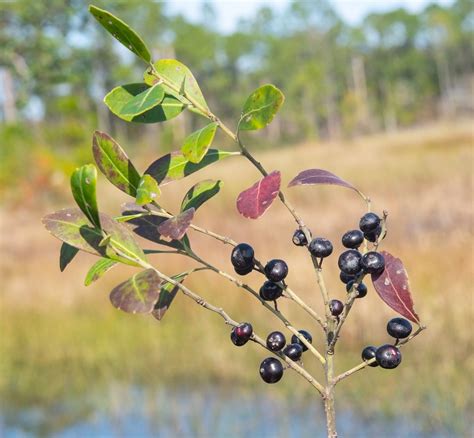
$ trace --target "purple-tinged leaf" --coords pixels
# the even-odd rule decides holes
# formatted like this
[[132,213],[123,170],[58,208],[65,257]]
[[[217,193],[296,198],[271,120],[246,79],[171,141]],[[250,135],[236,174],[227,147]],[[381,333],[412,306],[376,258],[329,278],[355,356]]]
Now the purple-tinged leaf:
[[164,221],[158,227],[158,232],[163,236],[173,240],[179,240],[183,238],[186,232],[189,227],[194,216],[195,210],[193,207],[183,212],[178,215]]
[[274,171],[240,194],[237,200],[237,208],[240,214],[247,218],[256,219],[263,215],[266,210],[268,209],[279,192],[281,180],[281,176],[279,171]]
[[134,275],[128,280],[114,288],[110,294],[110,299],[114,307],[129,313],[151,313],[159,298],[162,281],[156,272],[152,269],[148,269]]
[[288,187],[292,187],[298,185],[314,185],[319,184],[334,185],[338,185],[344,187],[349,188],[353,190],[358,191],[354,186],[328,171],[321,169],[308,169],[299,173],[296,177],[292,179],[288,185]]
[[411,321],[419,324],[419,318],[414,309],[409,284],[407,273],[401,260],[385,251],[380,252],[384,256],[385,262],[385,268],[383,272],[378,274],[372,274],[372,281],[375,289],[378,294],[385,303],[394,310]]

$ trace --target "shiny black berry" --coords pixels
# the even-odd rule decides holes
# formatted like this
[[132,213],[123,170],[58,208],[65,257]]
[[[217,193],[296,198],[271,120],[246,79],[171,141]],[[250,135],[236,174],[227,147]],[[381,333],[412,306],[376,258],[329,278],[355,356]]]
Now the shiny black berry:
[[260,368],[260,375],[263,380],[267,383],[272,384],[278,382],[282,378],[283,374],[283,367],[281,363],[277,358],[269,357],[262,361]]
[[[366,296],[368,291],[367,288],[367,286],[363,283],[359,283],[355,288],[355,289],[358,293],[357,298],[362,298]],[[350,281],[348,284],[347,282],[346,289],[348,293],[352,288],[355,282],[353,281]]]
[[364,234],[365,239],[366,239],[370,242],[376,242],[382,231],[382,227],[379,225],[376,229],[370,232]]
[[293,236],[292,239],[293,243],[297,246],[304,246],[308,244],[307,239],[303,231],[299,229],[295,231]]
[[286,342],[285,336],[281,332],[277,331],[274,331],[268,335],[266,342],[267,347],[272,351],[279,351],[285,346]]
[[244,268],[240,268],[234,267],[235,272],[240,275],[246,275],[253,271],[253,264],[246,267]]
[[231,256],[231,262],[235,268],[240,269],[245,269],[254,264],[254,252],[253,248],[249,245],[245,243],[241,243],[236,245],[232,251]]
[[357,249],[362,243],[364,239],[364,234],[359,230],[353,230],[346,232],[342,237],[342,243],[344,247],[352,249]]
[[274,282],[279,282],[283,280],[287,276],[288,272],[288,267],[285,261],[278,259],[273,259],[266,264],[264,268],[265,274],[268,279]]
[[375,355],[377,363],[383,368],[388,369],[392,369],[397,367],[400,363],[402,358],[400,350],[396,347],[392,345],[387,344],[380,347],[376,350],[376,355]]
[[333,251],[333,246],[331,242],[327,239],[321,237],[317,237],[312,240],[309,245],[309,250],[311,254],[315,257],[320,258],[324,258],[329,256]]
[[339,277],[342,283],[346,284],[350,282],[350,281],[354,281],[357,277],[357,274],[353,275],[346,274],[345,272],[341,271]]
[[367,213],[360,219],[359,226],[360,230],[364,233],[368,233],[375,230],[380,224],[380,220],[379,216],[374,213]]
[[[303,351],[307,351],[308,349],[309,348],[305,345],[303,343],[296,335],[293,335],[291,339],[291,343],[294,344],[300,344],[303,349]],[[308,332],[305,330],[299,330],[299,332],[311,345],[312,343],[312,335]]]
[[360,266],[362,256],[360,252],[354,249],[350,249],[342,253],[339,257],[338,261],[338,265],[341,271],[349,275],[354,275],[358,273],[361,269],[361,264]]
[[383,271],[385,266],[385,261],[383,255],[375,251],[371,251],[365,254],[364,254],[361,260],[360,264],[364,272],[371,274],[375,274],[379,273]]
[[398,317],[390,320],[387,325],[387,331],[389,335],[397,339],[402,339],[406,338],[410,335],[412,331],[412,327],[411,323],[407,320],[403,318]]
[[284,348],[283,353],[289,358],[294,361],[298,361],[301,357],[303,352],[303,349],[301,345],[296,343],[291,343]]
[[334,299],[329,302],[329,307],[330,311],[333,316],[339,316],[342,312],[344,308],[344,304],[340,301],[336,299]]
[[[363,349],[361,356],[364,361],[368,361],[374,358],[376,354],[377,348],[373,346],[368,346]],[[376,361],[372,363],[368,366],[374,367],[378,367],[378,363]]]
[[242,323],[238,326],[233,328],[231,332],[231,341],[237,346],[241,346],[248,342],[253,332],[253,326],[249,323]]
[[282,295],[283,291],[276,283],[266,280],[260,289],[259,293],[261,298],[266,301],[273,301],[277,299]]

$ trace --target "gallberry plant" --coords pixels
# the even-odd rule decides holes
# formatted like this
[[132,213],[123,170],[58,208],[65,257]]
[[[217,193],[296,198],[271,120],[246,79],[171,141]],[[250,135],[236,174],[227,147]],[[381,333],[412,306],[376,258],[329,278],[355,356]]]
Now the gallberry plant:
[[[103,100],[113,114],[129,123],[162,123],[174,118],[188,110],[205,121],[204,125],[186,138],[180,150],[160,157],[151,163],[144,172],[139,172],[121,146],[108,134],[97,131],[93,134],[92,153],[97,166],[111,184],[132,198],[133,202],[124,205],[119,216],[113,217],[100,211],[96,196],[97,168],[92,163],[76,169],[71,176],[71,189],[78,208],[68,208],[48,215],[42,220],[48,231],[63,242],[60,254],[60,269],[64,270],[80,250],[100,257],[86,275],[86,286],[97,280],[113,267],[123,264],[139,268],[131,278],[115,287],[110,294],[111,304],[124,312],[152,314],[158,321],[162,319],[179,291],[203,308],[218,314],[231,328],[231,340],[237,347],[252,342],[274,355],[263,360],[259,370],[261,378],[268,383],[276,383],[282,378],[285,369],[293,370],[310,384],[321,397],[325,408],[328,437],[336,437],[334,389],[339,382],[368,366],[395,368],[401,361],[400,348],[424,329],[414,309],[406,271],[401,261],[379,247],[386,234],[387,213],[379,216],[372,212],[370,199],[354,186],[330,172],[320,169],[304,170],[291,180],[288,186],[331,184],[351,189],[363,199],[368,211],[360,220],[359,229],[348,232],[342,238],[343,245],[348,249],[339,255],[340,280],[348,286],[345,302],[333,299],[324,281],[322,259],[330,263],[333,246],[329,240],[321,238],[312,239],[312,233],[281,190],[281,176],[279,171],[268,172],[254,157],[241,139],[244,132],[262,129],[271,122],[285,100],[282,92],[273,85],[262,85],[245,100],[235,131],[228,127],[210,109],[195,78],[187,66],[174,59],[152,60],[151,53],[139,35],[122,21],[107,11],[91,6],[89,11],[108,32],[146,64],[143,79],[138,82],[117,86]],[[195,211],[220,191],[222,181],[204,180],[191,187],[184,196],[179,211],[171,213],[162,206],[159,198],[165,195],[166,185],[230,157],[245,157],[264,177],[241,192],[236,201],[237,211],[246,218],[259,219],[278,197],[297,225],[297,232],[287,238],[298,246],[308,246],[309,251],[302,251],[301,257],[311,257],[324,307],[324,316],[320,314],[298,296],[287,283],[288,265],[283,260],[273,259],[263,267],[250,243],[236,243],[232,238],[199,226],[194,220]],[[396,344],[365,348],[362,353],[363,362],[340,374],[335,373],[336,345],[343,326],[357,298],[367,294],[364,277],[370,277],[375,290],[383,301],[406,319],[392,319],[387,326],[388,333],[396,338]],[[250,322],[238,323],[221,307],[213,304],[183,284],[187,277],[208,269],[249,293],[290,332],[291,343],[286,345],[285,334],[274,330],[265,341],[258,335]],[[249,285],[199,256],[192,248],[190,233],[203,234],[233,248],[224,254],[238,275],[246,275],[253,271],[262,275],[257,286]],[[150,263],[150,255],[158,253],[173,253],[192,259],[201,266],[169,276]],[[277,306],[277,300],[283,296],[307,312],[321,331],[313,337],[307,330],[298,330]],[[304,351],[320,363],[324,371],[323,383],[307,371],[300,360]],[[226,151],[210,147],[218,129],[235,142],[239,151]],[[157,247],[144,249],[138,244],[135,235],[154,243]],[[410,321],[419,326],[412,334]]]

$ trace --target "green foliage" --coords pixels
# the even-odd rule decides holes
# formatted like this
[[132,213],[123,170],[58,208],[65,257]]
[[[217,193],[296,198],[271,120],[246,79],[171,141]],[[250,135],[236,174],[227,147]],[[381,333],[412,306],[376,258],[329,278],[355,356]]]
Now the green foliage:
[[206,202],[218,193],[223,183],[219,180],[205,180],[196,184],[188,190],[182,201],[180,211],[182,212],[191,208],[198,209],[202,204]]
[[90,268],[86,275],[84,283],[85,286],[88,286],[97,280],[105,274],[105,273],[118,263],[116,262],[118,261],[107,258],[101,258]]
[[63,272],[68,265],[72,261],[79,251],[79,249],[72,246],[66,243],[61,244],[60,253],[60,271]]
[[184,156],[192,163],[199,163],[203,158],[206,154],[210,147],[214,138],[218,125],[215,121],[196,131],[191,134],[186,138],[181,150]]
[[155,179],[153,179],[150,175],[144,174],[139,183],[136,197],[136,201],[137,205],[141,206],[150,203],[160,196],[161,192],[159,187]]
[[95,228],[101,229],[101,227],[96,197],[97,170],[93,164],[88,164],[76,169],[71,176],[71,190],[77,204]]
[[[168,282],[166,282],[161,288],[158,302],[155,305],[152,314],[157,320],[161,321],[165,314],[169,308],[176,295],[179,290],[178,286]],[[191,272],[184,272],[174,276],[171,278],[181,284],[190,273]]]
[[130,99],[121,109],[121,115],[127,117],[133,117],[138,116],[148,111],[155,107],[161,103],[165,95],[164,90],[159,84],[156,84]]

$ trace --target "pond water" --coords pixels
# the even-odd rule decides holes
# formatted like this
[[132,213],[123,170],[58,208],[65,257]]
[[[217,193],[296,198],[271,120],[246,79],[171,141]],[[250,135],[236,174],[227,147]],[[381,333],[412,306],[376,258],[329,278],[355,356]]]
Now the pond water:
[[[67,401],[57,405],[15,409],[4,400],[0,417],[0,438],[37,437],[80,438],[133,437],[183,438],[200,437],[254,437],[260,438],[273,437],[310,438],[325,437],[325,422],[322,407],[315,400],[284,397],[270,389],[263,396],[255,393],[204,388],[170,388],[152,389],[117,385],[113,385],[104,393],[91,395],[83,400]],[[457,436],[453,430],[426,430],[416,417],[403,416],[386,418],[360,415],[356,412],[343,408],[338,411],[338,431],[341,437],[380,437],[395,438],[399,437],[444,438]]]

